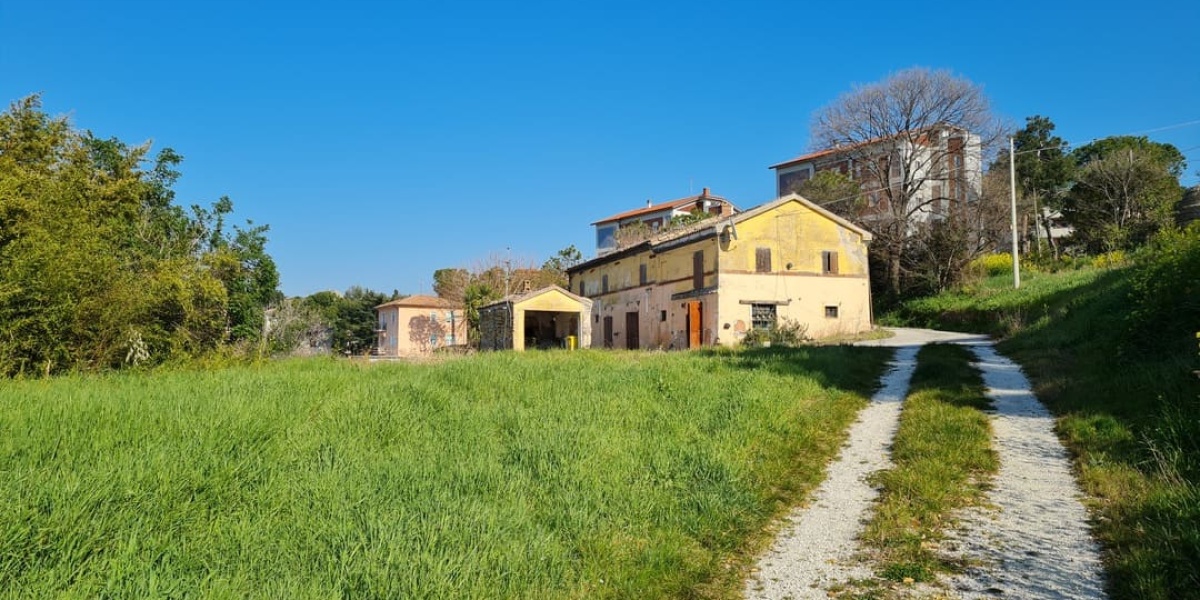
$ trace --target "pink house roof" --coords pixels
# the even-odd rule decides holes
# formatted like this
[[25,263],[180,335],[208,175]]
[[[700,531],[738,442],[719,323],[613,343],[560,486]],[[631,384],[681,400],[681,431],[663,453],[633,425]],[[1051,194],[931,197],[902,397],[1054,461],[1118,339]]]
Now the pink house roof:
[[462,306],[443,298],[425,295],[413,295],[376,306],[376,310],[388,307],[409,307],[424,308],[447,309],[461,309]]

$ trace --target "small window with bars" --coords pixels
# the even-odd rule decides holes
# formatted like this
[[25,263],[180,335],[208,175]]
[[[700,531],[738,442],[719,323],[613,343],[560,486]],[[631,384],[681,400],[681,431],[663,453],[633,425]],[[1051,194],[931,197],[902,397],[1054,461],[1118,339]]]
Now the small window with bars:
[[775,326],[777,319],[777,307],[773,304],[751,304],[751,316],[752,328],[756,330],[769,330]]
[[839,317],[839,306],[825,306],[825,317],[835,319]]

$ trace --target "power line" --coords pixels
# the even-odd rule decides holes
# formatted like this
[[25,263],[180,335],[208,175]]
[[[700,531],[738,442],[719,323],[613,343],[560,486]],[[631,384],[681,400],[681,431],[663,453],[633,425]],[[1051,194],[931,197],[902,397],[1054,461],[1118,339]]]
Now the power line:
[[[1116,137],[1140,136],[1145,134],[1170,130],[1197,125],[1200,125],[1200,119],[1197,119],[1141,131],[1095,138],[1088,140],[1085,144],[1105,139]],[[1057,145],[1019,151],[1015,152],[1013,156],[1018,155],[1052,149],[1064,150],[1071,146],[1071,142],[1064,141],[1062,144]]]

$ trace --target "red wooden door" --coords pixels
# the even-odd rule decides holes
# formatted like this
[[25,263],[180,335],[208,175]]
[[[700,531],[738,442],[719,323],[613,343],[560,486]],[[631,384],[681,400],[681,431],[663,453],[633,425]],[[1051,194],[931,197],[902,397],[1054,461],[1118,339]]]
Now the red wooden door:
[[688,348],[696,348],[700,346],[702,341],[701,333],[702,313],[700,301],[693,301],[688,303]]

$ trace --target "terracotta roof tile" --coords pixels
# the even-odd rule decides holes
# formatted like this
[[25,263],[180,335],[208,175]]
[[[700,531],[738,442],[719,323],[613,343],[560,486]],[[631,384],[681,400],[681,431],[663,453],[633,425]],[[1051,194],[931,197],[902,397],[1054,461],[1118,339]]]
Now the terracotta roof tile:
[[425,295],[413,295],[379,305],[375,307],[377,309],[394,306],[399,307],[413,307],[426,308],[449,309],[461,309],[461,306],[449,300],[443,298]]

